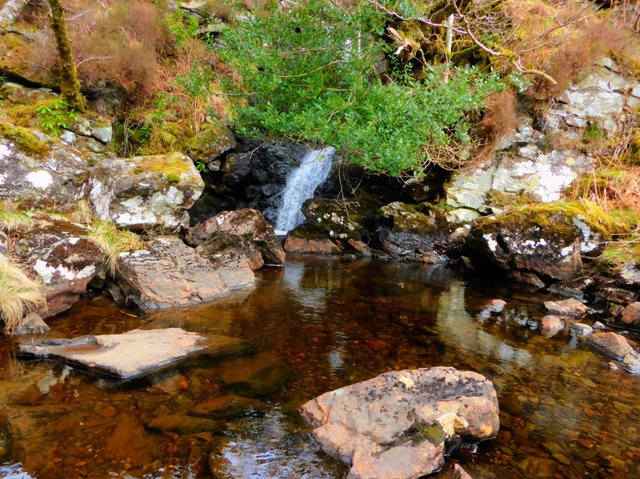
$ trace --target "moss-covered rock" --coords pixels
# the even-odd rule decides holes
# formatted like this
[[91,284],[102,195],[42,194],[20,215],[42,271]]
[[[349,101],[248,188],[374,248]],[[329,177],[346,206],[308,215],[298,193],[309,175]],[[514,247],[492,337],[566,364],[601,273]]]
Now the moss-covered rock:
[[378,230],[378,238],[384,250],[394,256],[407,260],[431,263],[440,263],[446,261],[452,244],[449,239],[452,229],[445,218],[445,214],[440,210],[414,206],[399,202],[393,202],[379,209],[379,214],[381,226]]
[[207,164],[217,159],[224,153],[234,148],[236,144],[235,136],[228,128],[221,123],[212,123],[206,125],[199,133],[189,140],[186,146],[188,152],[194,160]]
[[0,121],[0,138],[5,138],[19,145],[26,153],[30,154],[39,155],[45,153],[48,149],[46,143],[42,141],[33,133],[27,129],[19,126],[17,126],[5,121]]
[[473,227],[467,244],[470,254],[477,262],[492,265],[516,277],[515,273],[533,273],[544,279],[566,280],[575,277],[582,269],[582,255],[597,256],[602,246],[603,240],[609,239],[613,234],[621,232],[624,226],[607,215],[595,206],[587,203],[557,203],[553,204],[524,207],[499,216],[493,216],[479,219]]
[[302,207],[302,211],[307,221],[308,229],[315,231],[326,238],[346,243],[349,239],[360,240],[368,240],[370,234],[367,226],[374,223],[377,210],[381,205],[380,201],[363,198],[353,198],[344,200],[311,199],[306,201]]
[[188,214],[186,210],[191,207],[203,191],[204,184],[191,159],[180,153],[108,160],[100,162],[93,171],[89,184],[89,196],[97,216],[103,220],[111,220],[119,226],[134,229],[157,227],[161,229],[174,229],[188,225]]

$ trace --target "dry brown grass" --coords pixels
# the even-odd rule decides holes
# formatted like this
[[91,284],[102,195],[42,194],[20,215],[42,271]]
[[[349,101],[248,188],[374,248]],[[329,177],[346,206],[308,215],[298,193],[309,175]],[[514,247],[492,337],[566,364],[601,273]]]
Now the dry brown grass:
[[507,90],[491,95],[485,101],[485,110],[482,119],[478,122],[476,130],[476,136],[479,140],[480,146],[476,154],[478,160],[485,159],[493,153],[496,143],[503,137],[517,128],[517,118],[516,97],[512,90]]
[[108,273],[114,278],[117,271],[117,260],[120,253],[133,250],[144,249],[144,244],[140,236],[132,232],[118,229],[113,223],[98,221],[94,221],[90,229],[89,237],[93,239],[98,244],[102,251],[104,259],[104,263]]
[[0,318],[4,324],[4,333],[11,334],[20,325],[24,317],[33,308],[45,304],[45,300],[40,283],[29,276],[17,265],[12,263],[5,257],[0,254]]

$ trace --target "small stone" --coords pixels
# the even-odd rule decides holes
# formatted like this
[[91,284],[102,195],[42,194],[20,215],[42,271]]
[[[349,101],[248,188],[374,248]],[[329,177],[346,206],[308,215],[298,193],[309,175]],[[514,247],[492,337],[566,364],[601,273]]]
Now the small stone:
[[60,139],[65,143],[72,146],[75,145],[77,139],[76,134],[68,130],[66,130],[60,135]]
[[608,364],[609,369],[613,371],[615,371],[619,370],[619,367],[615,362],[611,361]]
[[626,324],[640,324],[640,302],[635,302],[628,305],[624,310],[622,314],[622,321]]
[[39,334],[43,334],[51,330],[50,328],[38,314],[32,312],[25,316],[19,326],[13,330],[13,335]]
[[558,301],[548,301],[544,302],[545,308],[550,312],[554,314],[577,316],[581,316],[591,311],[590,308],[574,298],[569,298],[569,299]]
[[546,315],[541,321],[541,326],[543,334],[548,333],[554,333],[564,328],[563,323],[560,317],[552,315]]
[[91,134],[92,137],[104,144],[108,144],[112,140],[113,132],[113,128],[109,125],[107,126],[97,127],[92,129]]
[[611,332],[604,333],[600,332],[594,334],[587,340],[586,344],[591,347],[611,358],[619,360],[633,352],[633,348],[629,344],[625,338],[619,334]]
[[605,329],[605,325],[599,321],[596,321],[592,326],[593,329],[596,330],[603,330]]
[[634,351],[634,352],[626,355],[623,360],[623,365],[628,372],[635,374],[640,374],[640,357],[638,353]]
[[571,330],[576,332],[579,336],[588,336],[592,334],[594,329],[590,326],[586,324],[582,323],[573,323],[570,328]]

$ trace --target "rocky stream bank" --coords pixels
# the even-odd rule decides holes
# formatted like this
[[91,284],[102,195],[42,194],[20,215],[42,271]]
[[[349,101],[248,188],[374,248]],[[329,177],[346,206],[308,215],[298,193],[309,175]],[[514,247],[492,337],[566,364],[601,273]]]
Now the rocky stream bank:
[[[104,336],[39,339],[49,328],[43,321],[67,311],[80,299],[105,295],[118,304],[144,313],[209,303],[256,287],[256,271],[266,266],[284,267],[287,254],[306,253],[339,256],[346,261],[367,258],[456,267],[465,275],[518,282],[532,289],[568,299],[544,303],[549,315],[532,320],[497,301],[477,310],[477,320],[498,325],[514,322],[528,330],[540,329],[547,338],[561,330],[611,360],[608,367],[640,373],[638,346],[624,334],[640,329],[640,265],[631,259],[615,270],[599,270],[593,260],[615,236],[619,226],[578,202],[561,201],[577,179],[591,171],[593,158],[580,141],[594,124],[606,133],[622,128],[625,112],[640,105],[640,84],[624,75],[611,58],[602,58],[546,115],[543,123],[523,109],[516,129],[501,139],[490,159],[458,172],[433,171],[420,183],[375,176],[336,161],[328,178],[303,205],[285,205],[282,200],[288,179],[313,147],[284,142],[261,142],[212,127],[185,151],[123,159],[113,153],[111,121],[95,113],[78,119],[57,137],[0,120],[0,198],[5,204],[0,221],[0,253],[4,262],[19,263],[42,284],[44,300],[29,308],[13,330],[13,334],[35,334],[18,348],[23,355],[52,356],[123,378],[154,371],[194,353],[215,357],[248,355],[252,347],[232,338],[204,337],[196,341],[185,330],[161,329],[170,339],[142,339],[142,343],[170,354],[169,342],[185,348],[163,357],[132,358],[124,364],[104,364],[92,356],[100,348],[113,349],[112,359],[121,359],[119,338]],[[394,477],[413,478],[440,470],[446,443],[493,438],[498,430],[496,394],[491,384],[468,385],[485,379],[463,371],[443,397],[407,399],[409,410],[397,413],[417,420],[394,431],[382,431],[372,443],[370,427],[328,423],[324,404],[335,391],[302,408],[317,440],[327,453],[352,466],[348,478]],[[232,366],[221,380],[234,395],[224,396],[225,411],[260,411],[263,403],[251,401],[269,394],[272,385],[287,382],[286,366],[267,360],[251,374],[256,381],[235,378]],[[196,404],[191,414],[155,413],[144,427],[176,435],[210,434],[221,429],[217,404]],[[417,369],[403,372],[384,388],[361,382],[338,394],[362,395],[371,387],[404,404],[398,393],[422,389],[423,375],[455,373]],[[3,102],[14,107],[57,96],[53,91],[5,82],[2,87]],[[279,238],[273,229],[280,208],[301,208],[306,221]],[[354,429],[361,435],[354,446],[324,432]],[[467,404],[449,404],[448,396],[462,396],[460,382],[477,392]],[[381,475],[375,475],[397,460],[417,468],[402,472],[395,467]],[[114,247],[114,237],[122,233],[133,234],[128,245]],[[344,405],[345,422],[357,422],[356,412]],[[482,421],[457,413],[462,409],[471,409]],[[428,455],[428,466],[418,467],[417,455]],[[106,223],[114,229],[109,237],[99,233]],[[423,408],[430,401],[436,403],[435,412]],[[136,420],[125,414],[117,423]],[[371,381],[391,382],[389,375]]]

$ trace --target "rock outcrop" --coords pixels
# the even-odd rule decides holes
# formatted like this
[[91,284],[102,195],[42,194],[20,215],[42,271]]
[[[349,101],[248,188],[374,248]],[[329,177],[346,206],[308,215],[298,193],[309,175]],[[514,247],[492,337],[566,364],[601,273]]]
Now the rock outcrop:
[[429,263],[444,263],[447,259],[447,252],[451,245],[448,234],[452,231],[444,216],[433,210],[424,213],[412,206],[399,202],[395,202],[382,207],[379,211],[379,216],[381,220],[381,225],[378,230],[378,238],[383,250],[396,257],[406,260]]
[[[619,129],[626,117],[624,113],[625,108],[634,108],[640,101],[632,92],[637,90],[637,80],[622,75],[612,60],[608,58],[602,58],[593,64],[589,72],[564,92],[550,108],[542,122],[535,122],[530,118],[520,118],[518,130],[504,138],[497,144],[495,155],[472,169],[456,172],[446,188],[447,205],[472,214],[498,213],[504,210],[504,203],[525,196],[530,200],[546,203],[560,200],[564,190],[572,184],[580,175],[589,171],[592,164],[592,158],[583,152],[581,146],[590,136],[604,136]],[[543,123],[545,127],[538,127],[538,123]]]
[[372,379],[323,394],[302,406],[301,413],[313,428],[312,434],[327,453],[351,466],[348,479],[414,479],[438,471],[443,466],[446,442],[454,437],[470,440],[481,440],[495,437],[499,427],[497,394],[491,382],[477,373],[460,371],[445,367],[388,372]]
[[245,265],[230,267],[224,266],[216,267],[177,238],[165,236],[156,238],[149,243],[148,249],[121,253],[118,259],[118,282],[125,296],[127,303],[144,310],[154,310],[193,305],[211,301],[229,294],[231,290],[254,287],[255,279],[253,273],[249,267]]
[[535,275],[542,280],[565,280],[574,278],[582,268],[581,253],[596,253],[601,243],[601,236],[580,214],[550,206],[533,206],[497,216],[479,219],[472,228],[467,243],[469,254],[479,264],[500,269],[518,280],[523,279],[522,274]]
[[121,227],[137,230],[145,228],[154,227],[165,230],[176,230],[189,224],[188,210],[202,194],[204,183],[190,158],[180,153],[129,158],[121,158],[103,161],[92,170],[89,186],[89,196],[97,216],[103,220],[109,220]]
[[286,255],[271,226],[257,210],[249,209],[239,209],[241,210],[223,212],[191,228],[186,241],[196,247],[197,252],[207,257],[215,264],[248,266],[254,271],[266,264],[280,266],[284,264]]

